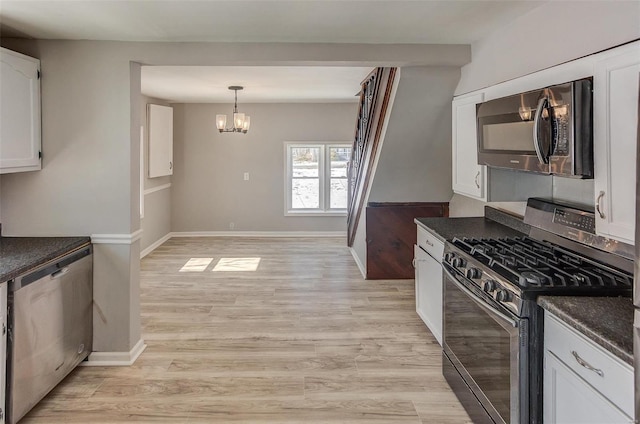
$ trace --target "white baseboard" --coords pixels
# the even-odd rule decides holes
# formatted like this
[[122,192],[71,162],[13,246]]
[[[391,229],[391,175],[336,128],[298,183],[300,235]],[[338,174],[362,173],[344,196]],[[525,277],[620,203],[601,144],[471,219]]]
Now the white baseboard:
[[347,238],[347,233],[344,231],[184,231],[171,233],[171,237],[342,237]]
[[129,352],[93,352],[89,355],[88,360],[81,363],[82,366],[131,366],[145,349],[146,345],[141,338]]
[[140,252],[140,258],[142,259],[158,247],[173,237],[254,237],[277,238],[314,237],[319,238],[344,237],[346,242],[346,232],[342,231],[198,231],[194,232],[170,232]]
[[358,257],[354,249],[353,248],[349,248],[352,255],[364,279],[366,279],[366,269]]
[[141,259],[148,255],[150,253],[158,247],[163,244],[167,241],[172,237],[172,233],[169,233],[164,236],[143,250],[141,251],[140,256]]
[[346,240],[346,231],[198,231],[196,232],[173,232],[171,237],[278,237],[280,238],[289,237],[345,237]]

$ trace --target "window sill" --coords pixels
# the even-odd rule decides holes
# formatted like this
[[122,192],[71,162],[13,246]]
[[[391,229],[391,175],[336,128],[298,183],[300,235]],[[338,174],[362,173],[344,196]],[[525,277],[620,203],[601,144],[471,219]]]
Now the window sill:
[[311,210],[307,211],[301,210],[291,210],[285,212],[284,216],[291,217],[295,216],[298,217],[346,217],[348,212],[344,211],[329,211]]

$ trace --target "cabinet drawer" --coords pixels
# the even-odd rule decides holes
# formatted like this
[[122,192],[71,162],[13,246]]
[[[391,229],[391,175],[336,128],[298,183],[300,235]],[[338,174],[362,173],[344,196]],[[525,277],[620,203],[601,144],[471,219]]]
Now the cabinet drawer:
[[444,248],[444,243],[435,236],[428,231],[418,225],[417,230],[417,245],[423,248],[427,252],[434,258],[440,262],[441,262],[443,254]]
[[545,312],[545,337],[544,344],[546,350],[552,353],[573,371],[629,416],[634,416],[634,377],[632,367],[626,364],[581,334],[569,327],[547,312]]

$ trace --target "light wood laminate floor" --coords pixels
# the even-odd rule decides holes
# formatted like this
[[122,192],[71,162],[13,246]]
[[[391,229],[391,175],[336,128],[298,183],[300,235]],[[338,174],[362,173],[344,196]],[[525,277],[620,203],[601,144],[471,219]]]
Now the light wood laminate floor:
[[[141,299],[142,331],[147,348],[132,367],[78,367],[20,422],[27,423],[390,423],[464,423],[470,420],[441,375],[441,349],[415,311],[414,280],[364,281],[343,239],[331,238],[173,238],[141,261]],[[256,271],[212,271],[221,258],[261,258]],[[213,258],[210,264],[201,272],[179,272],[190,258]]]

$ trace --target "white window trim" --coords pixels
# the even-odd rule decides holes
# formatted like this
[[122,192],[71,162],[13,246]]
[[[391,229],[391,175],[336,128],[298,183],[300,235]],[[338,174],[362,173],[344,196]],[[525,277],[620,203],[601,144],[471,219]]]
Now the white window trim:
[[[343,217],[347,215],[347,209],[326,209],[323,207],[329,203],[330,190],[325,190],[325,183],[330,172],[330,163],[326,159],[326,147],[343,146],[352,148],[352,143],[349,141],[322,142],[318,141],[291,141],[289,142],[284,142],[284,158],[286,167],[285,172],[284,191],[285,189],[284,204],[284,216],[331,217]],[[319,168],[321,173],[320,178],[320,208],[316,209],[294,209],[290,208],[292,203],[290,182],[293,180],[293,171],[289,154],[291,147],[298,147],[307,148],[316,147],[320,148]]]

